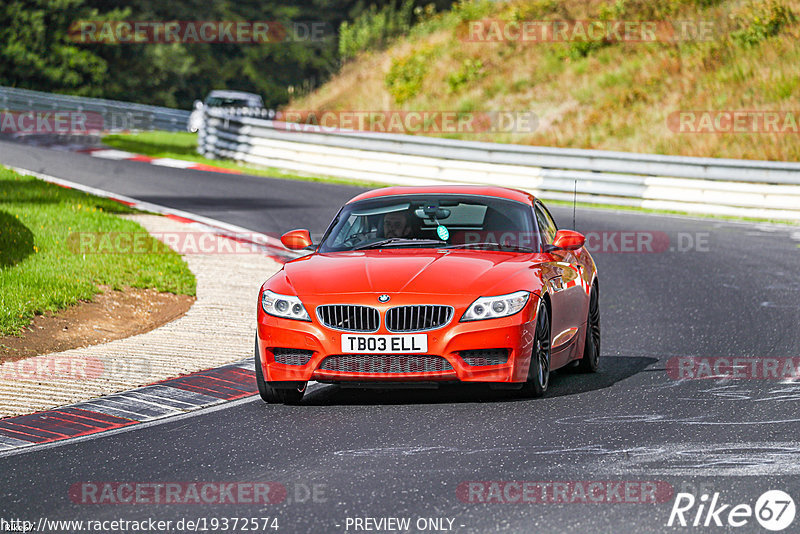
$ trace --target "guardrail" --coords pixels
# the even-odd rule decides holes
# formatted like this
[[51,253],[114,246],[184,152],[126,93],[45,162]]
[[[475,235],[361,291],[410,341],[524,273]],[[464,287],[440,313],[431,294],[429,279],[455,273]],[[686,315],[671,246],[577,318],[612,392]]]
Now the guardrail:
[[102,130],[111,132],[129,130],[151,130],[186,131],[191,111],[111,100],[57,94],[7,87],[0,87],[0,110],[23,112],[38,111],[69,111],[95,113],[102,116]]
[[229,114],[214,109],[205,111],[204,128],[200,131],[198,152],[212,158],[225,158],[294,172],[404,185],[459,183],[503,185],[530,191],[544,199],[571,201],[576,188],[578,201],[585,202],[710,214],[792,220],[800,220],[800,163],[652,155],[594,150],[565,149],[442,139],[429,137],[343,130],[330,131],[323,128]]

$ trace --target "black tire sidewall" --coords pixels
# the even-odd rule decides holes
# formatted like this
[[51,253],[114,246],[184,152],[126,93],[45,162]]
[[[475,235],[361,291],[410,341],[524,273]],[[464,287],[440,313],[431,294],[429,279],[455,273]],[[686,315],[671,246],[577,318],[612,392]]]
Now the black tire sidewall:
[[[592,300],[598,308],[598,315],[599,313],[599,297],[596,286],[593,286],[591,291],[589,309],[587,314],[585,340],[583,357],[579,362],[577,369],[581,372],[596,372],[599,366],[600,346],[595,346],[591,330],[592,330],[591,320],[592,310]],[[599,327],[599,316],[598,317],[598,329]],[[594,357],[590,357],[593,353]]]
[[550,320],[544,302],[541,302],[536,317],[536,328],[535,332],[536,340],[532,349],[527,381],[523,387],[523,395],[527,397],[540,397],[544,395],[549,387],[550,379],[550,373],[548,368],[548,377],[544,387],[540,384],[539,377],[539,373],[541,365],[537,349],[538,343],[539,329],[538,327],[542,311],[546,316],[548,323],[548,333]]

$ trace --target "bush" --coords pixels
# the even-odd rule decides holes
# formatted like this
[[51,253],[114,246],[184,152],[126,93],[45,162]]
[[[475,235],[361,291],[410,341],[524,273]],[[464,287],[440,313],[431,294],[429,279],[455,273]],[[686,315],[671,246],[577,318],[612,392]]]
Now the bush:
[[732,40],[741,46],[746,47],[753,46],[779,33],[784,26],[796,22],[797,18],[793,11],[778,0],[769,0],[764,2],[751,2],[739,13],[733,17],[736,28],[731,34]]
[[386,47],[392,39],[409,31],[413,23],[414,7],[412,0],[405,0],[399,7],[395,1],[384,6],[379,10],[374,4],[365,12],[360,15],[351,23],[343,22],[339,29],[339,55],[342,60],[347,60],[355,57],[358,53],[372,49],[380,49]]
[[448,89],[449,93],[454,93],[459,91],[467,84],[472,81],[480,78],[485,75],[483,62],[479,59],[467,58],[456,72],[451,73],[447,78]]
[[401,104],[415,97],[420,91],[431,61],[435,54],[432,48],[426,47],[405,56],[393,59],[390,69],[385,78],[385,85],[397,104]]
[[486,17],[491,13],[492,13],[495,7],[492,1],[488,0],[459,0],[453,4],[452,9],[453,13],[463,22],[475,20],[479,20]]
[[[588,40],[584,41],[574,41],[569,43],[567,55],[571,59],[575,60],[583,58],[587,56],[591,53],[612,44],[610,40],[604,39],[599,41]],[[614,4],[609,3],[600,5],[597,19],[605,21],[611,21],[625,18],[626,11],[625,2],[622,0],[616,0]]]

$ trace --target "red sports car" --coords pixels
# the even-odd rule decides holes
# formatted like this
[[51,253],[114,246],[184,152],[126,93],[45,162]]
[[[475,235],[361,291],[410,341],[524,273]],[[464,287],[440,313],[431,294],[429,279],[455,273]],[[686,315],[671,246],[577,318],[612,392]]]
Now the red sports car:
[[259,293],[255,361],[258,389],[265,402],[299,403],[309,381],[357,386],[396,385],[434,386],[444,382],[483,382],[498,388],[519,389],[524,396],[540,396],[547,391],[550,371],[567,366],[590,373],[597,369],[600,346],[600,332],[597,273],[593,259],[584,247],[584,236],[571,230],[558,230],[546,206],[526,192],[497,187],[469,186],[388,187],[360,194],[340,209],[318,245],[313,245],[308,230],[294,230],[282,236],[282,244],[293,250],[310,249],[310,254],[286,263],[283,269],[264,283]]

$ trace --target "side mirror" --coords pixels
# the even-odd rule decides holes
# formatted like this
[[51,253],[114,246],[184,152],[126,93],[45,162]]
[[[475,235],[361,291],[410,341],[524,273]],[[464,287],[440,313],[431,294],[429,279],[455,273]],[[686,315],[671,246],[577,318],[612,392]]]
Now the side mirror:
[[554,248],[566,250],[576,250],[584,246],[585,242],[585,237],[583,234],[570,230],[558,230],[554,239],[552,246]]
[[309,231],[305,229],[299,229],[297,230],[293,230],[282,235],[281,240],[282,244],[289,249],[294,250],[300,250],[311,246],[312,244],[311,236]]

